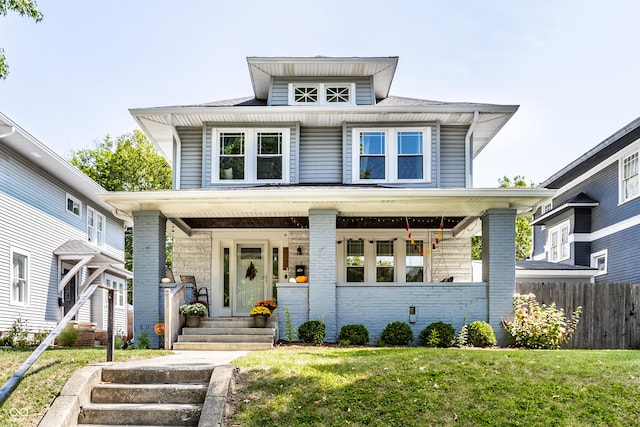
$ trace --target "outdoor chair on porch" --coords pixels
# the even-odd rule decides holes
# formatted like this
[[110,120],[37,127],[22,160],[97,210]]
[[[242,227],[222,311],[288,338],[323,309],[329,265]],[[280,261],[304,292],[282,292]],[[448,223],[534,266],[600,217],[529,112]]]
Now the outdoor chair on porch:
[[196,283],[195,276],[191,275],[180,275],[181,282],[186,286],[188,284],[193,284],[194,300],[204,302],[200,299],[204,296],[205,300],[207,309],[207,316],[211,315],[210,314],[209,303],[209,299],[208,288],[203,286],[198,288]]

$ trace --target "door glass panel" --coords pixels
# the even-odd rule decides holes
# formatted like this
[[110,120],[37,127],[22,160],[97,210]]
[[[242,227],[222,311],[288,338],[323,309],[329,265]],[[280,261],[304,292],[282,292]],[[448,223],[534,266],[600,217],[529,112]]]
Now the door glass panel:
[[237,258],[237,269],[236,286],[235,311],[237,315],[247,315],[253,307],[257,301],[264,299],[264,291],[265,285],[264,281],[265,275],[265,265],[262,246],[238,245]]

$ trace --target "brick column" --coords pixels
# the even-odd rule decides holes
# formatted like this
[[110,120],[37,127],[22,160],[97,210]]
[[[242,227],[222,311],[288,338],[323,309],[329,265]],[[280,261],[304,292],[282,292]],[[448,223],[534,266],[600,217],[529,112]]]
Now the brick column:
[[160,344],[159,336],[154,333],[154,325],[160,321],[161,312],[160,307],[161,301],[159,289],[161,280],[165,275],[166,246],[166,218],[158,211],[142,211],[133,213],[134,218],[133,237],[133,267],[134,277],[133,294],[134,316],[134,340],[141,332],[145,332],[151,341],[151,348],[159,348]]
[[500,323],[503,317],[512,317],[513,312],[512,299],[515,292],[515,223],[516,211],[512,209],[490,209],[482,217],[482,252],[483,282],[487,282],[488,321],[493,328],[500,345],[505,344],[510,338]]
[[336,299],[336,224],[337,210],[309,210],[309,319],[310,320],[323,320],[326,325],[326,341],[335,342],[337,338]]

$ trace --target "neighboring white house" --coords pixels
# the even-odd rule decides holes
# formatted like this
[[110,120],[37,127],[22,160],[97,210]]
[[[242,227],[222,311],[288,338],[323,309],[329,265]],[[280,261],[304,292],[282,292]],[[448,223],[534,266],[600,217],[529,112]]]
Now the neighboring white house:
[[[194,275],[198,284],[209,289],[212,316],[247,316],[255,301],[276,296],[280,307],[289,307],[295,327],[307,320],[321,319],[327,324],[327,341],[335,341],[342,324],[364,323],[374,343],[389,321],[410,321],[416,333],[433,321],[446,321],[459,328],[464,320],[488,320],[501,336],[500,319],[511,314],[515,280],[515,216],[527,213],[555,192],[545,189],[472,189],[473,160],[517,111],[518,106],[435,101],[389,96],[390,86],[396,70],[398,57],[249,58],[248,63],[254,96],[195,105],[131,109],[131,114],[173,167],[173,191],[101,193],[122,219],[134,221],[134,293],[136,334],[157,322],[161,315],[158,286],[164,276],[165,230],[174,235],[173,274]],[[472,282],[471,237],[482,230],[484,255],[482,282]],[[308,283],[289,283],[298,275],[308,276]]]
[[[17,318],[26,321],[30,332],[50,331],[71,307],[87,285],[96,282],[115,289],[116,332],[125,334],[127,330],[127,312],[126,279],[133,275],[124,269],[124,220],[114,217],[110,207],[95,195],[107,191],[85,175],[0,112],[0,332],[6,333]],[[95,323],[96,331],[105,331],[107,326],[106,291],[97,290],[90,302],[84,305],[77,317],[78,322]]]

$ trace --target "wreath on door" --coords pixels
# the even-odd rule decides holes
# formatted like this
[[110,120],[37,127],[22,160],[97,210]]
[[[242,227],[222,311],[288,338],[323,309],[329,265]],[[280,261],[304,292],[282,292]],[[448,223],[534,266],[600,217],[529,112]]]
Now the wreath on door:
[[253,262],[250,262],[250,264],[247,270],[245,277],[251,281],[252,280],[256,277],[257,271],[257,270]]

